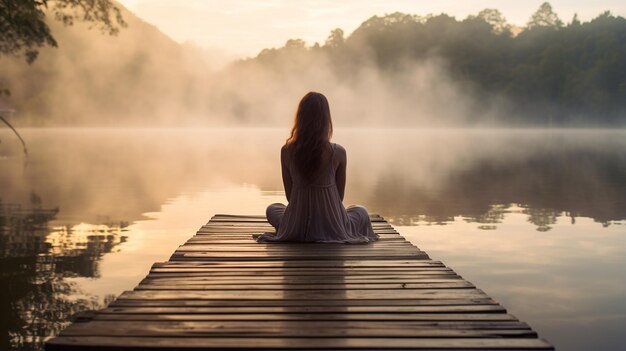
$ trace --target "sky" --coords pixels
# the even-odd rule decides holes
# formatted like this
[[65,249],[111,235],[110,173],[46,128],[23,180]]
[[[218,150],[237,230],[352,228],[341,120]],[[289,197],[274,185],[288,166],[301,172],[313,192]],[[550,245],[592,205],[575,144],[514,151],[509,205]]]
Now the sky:
[[[331,30],[335,28],[342,28],[347,35],[357,28],[362,22],[374,15],[381,15],[398,11],[420,15],[446,13],[460,20],[485,8],[498,8],[511,24],[523,26],[544,0],[520,1],[496,1],[490,0],[456,1],[446,0],[434,1],[400,0],[369,1],[361,0],[138,0],[117,0],[139,17],[156,26],[163,32],[180,43],[190,42],[230,58],[254,56],[262,49],[282,46],[289,38],[301,38],[311,45],[315,42],[323,43]],[[552,0],[550,4],[564,22],[569,22],[576,12],[582,21],[589,20],[606,10],[610,10],[614,15],[626,16],[626,0]]]

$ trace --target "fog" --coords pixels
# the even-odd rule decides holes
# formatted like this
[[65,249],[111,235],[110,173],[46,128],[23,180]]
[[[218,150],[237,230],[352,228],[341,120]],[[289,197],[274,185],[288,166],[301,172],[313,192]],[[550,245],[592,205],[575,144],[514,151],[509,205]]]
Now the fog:
[[[478,117],[475,112],[477,103],[470,88],[454,82],[448,77],[444,63],[433,58],[420,63],[408,63],[398,72],[382,72],[371,63],[361,63],[349,77],[342,77],[328,61],[308,62],[282,62],[279,74],[257,62],[251,62],[223,72],[211,94],[213,103],[211,113],[225,121],[232,120],[238,123],[248,123],[254,125],[277,125],[290,123],[299,99],[308,91],[320,91],[328,97],[334,121],[338,126],[381,126],[396,127],[400,126],[437,127],[456,125],[474,125],[478,123],[486,124],[493,121],[495,115],[489,114]],[[495,101],[483,102],[497,110]],[[484,112],[490,110],[483,105]]]
[[[337,130],[334,140],[344,146],[349,153],[345,204],[362,204],[392,220],[414,221],[422,216],[433,222],[444,222],[460,215],[479,221],[487,221],[495,205],[517,203],[539,211],[545,210],[544,216],[566,211],[573,216],[591,217],[602,222],[624,219],[626,185],[613,179],[624,179],[624,132],[554,131],[422,130],[367,130],[342,128]],[[211,189],[225,192],[214,206],[230,201],[229,189],[247,187],[284,198],[280,172],[279,149],[288,133],[288,128],[272,129],[249,128],[160,130],[156,129],[64,129],[24,129],[24,137],[31,142],[31,154],[27,167],[23,166],[19,143],[13,141],[8,131],[0,133],[3,143],[0,149],[0,203],[29,205],[31,194],[36,193],[45,208],[60,207],[60,217],[72,224],[88,221],[95,224],[104,218],[132,222],[147,212],[156,211],[172,197]]]
[[270,61],[259,59],[240,60],[224,65],[219,52],[200,48],[190,43],[181,45],[168,38],[155,27],[143,21],[127,11],[122,11],[128,25],[116,36],[109,36],[80,23],[66,27],[54,21],[50,24],[60,48],[43,48],[36,62],[29,66],[22,57],[0,57],[0,85],[11,89],[11,97],[0,97],[0,108],[12,108],[18,110],[11,122],[18,126],[240,126],[285,126],[290,124],[299,99],[308,91],[320,91],[329,98],[335,123],[339,126],[406,126],[429,127],[496,124],[502,101],[496,97],[478,99],[470,85],[450,78],[446,62],[433,56],[418,62],[407,62],[401,69],[381,72],[366,54],[353,67],[337,67],[321,49],[318,55],[305,54],[308,49],[295,47],[287,59],[280,58]]

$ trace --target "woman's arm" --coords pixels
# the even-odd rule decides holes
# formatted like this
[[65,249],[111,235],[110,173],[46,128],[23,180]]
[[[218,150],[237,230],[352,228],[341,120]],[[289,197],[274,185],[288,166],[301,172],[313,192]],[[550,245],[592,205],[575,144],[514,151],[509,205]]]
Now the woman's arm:
[[344,197],[346,181],[346,175],[347,155],[346,150],[342,147],[340,145],[336,145],[336,149],[335,151],[338,157],[339,163],[335,173],[336,179],[335,179],[337,187],[341,199],[343,202]]
[[281,147],[281,167],[283,183],[286,196],[288,203],[290,199],[292,187],[292,180],[289,169],[288,164],[289,166],[289,156],[288,151],[286,146]]

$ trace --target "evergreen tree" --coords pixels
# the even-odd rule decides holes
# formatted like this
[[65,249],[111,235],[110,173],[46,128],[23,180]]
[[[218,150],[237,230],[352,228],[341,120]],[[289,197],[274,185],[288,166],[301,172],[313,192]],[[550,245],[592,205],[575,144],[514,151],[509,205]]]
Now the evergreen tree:
[[553,10],[551,5],[547,2],[544,2],[534,14],[530,18],[527,24],[527,28],[530,29],[540,27],[559,28],[563,26],[563,23],[558,16]]

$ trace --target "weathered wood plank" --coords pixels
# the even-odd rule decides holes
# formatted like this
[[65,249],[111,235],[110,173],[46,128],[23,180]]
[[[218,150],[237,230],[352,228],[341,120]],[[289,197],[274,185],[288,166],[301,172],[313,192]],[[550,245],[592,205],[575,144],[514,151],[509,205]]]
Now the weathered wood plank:
[[[183,253],[174,253],[170,259],[173,260],[220,260],[224,261],[243,260],[294,260],[309,259],[314,256],[317,259],[336,259],[336,255],[331,252],[325,253],[321,252],[299,253],[294,253],[274,254],[266,252],[210,252],[185,252]],[[420,251],[393,254],[385,253],[381,253],[377,252],[351,253],[343,253],[342,256],[348,259],[381,259],[400,258],[429,259],[428,255]]]
[[[306,276],[339,276],[346,275],[357,276],[384,275],[386,270],[359,270],[340,272],[342,271],[318,271],[298,272],[295,270],[283,270],[265,271],[261,270],[253,271],[244,271],[240,272],[235,270],[229,271],[218,270],[196,269],[192,268],[190,269],[180,269],[176,270],[160,269],[154,269],[149,277],[163,277],[180,276],[197,277],[220,276],[224,277],[247,276],[255,277],[270,276],[284,276],[287,280],[289,277]],[[387,274],[399,276],[433,275],[437,276],[444,275],[456,275],[455,271],[442,269],[443,270],[424,270],[419,272],[403,270],[391,271]]]
[[232,284],[240,284],[243,282],[250,284],[276,284],[281,285],[290,284],[294,285],[301,284],[358,284],[403,283],[441,283],[462,281],[468,284],[457,275],[447,277],[434,277],[430,276],[397,278],[390,278],[386,275],[379,278],[369,278],[349,277],[351,278],[337,276],[331,277],[318,276],[308,277],[295,276],[290,279],[286,279],[283,277],[204,277],[197,278],[177,277],[160,277],[154,278],[149,276],[140,282],[141,285],[146,284],[181,284],[194,285],[198,284],[209,285]]
[[119,299],[187,299],[194,300],[215,299],[228,300],[232,299],[243,300],[249,299],[262,300],[331,300],[362,299],[420,299],[459,298],[483,298],[488,297],[485,293],[478,289],[416,289],[414,290],[402,289],[395,290],[392,294],[386,291],[372,290],[348,290],[344,291],[324,290],[291,291],[287,294],[280,291],[270,290],[261,290],[255,291],[253,295],[247,291],[240,291],[218,290],[210,289],[212,290],[200,291],[127,291],[121,294]]
[[244,306],[230,307],[219,306],[211,307],[110,307],[100,311],[100,313],[119,314],[218,314],[242,313],[246,314],[255,313],[336,313],[340,312],[347,313],[466,313],[470,312],[475,313],[505,313],[506,311],[501,305],[448,305],[446,306],[287,306],[283,307],[271,306],[266,306],[242,307]]
[[536,337],[536,333],[529,329],[523,328],[510,329],[506,328],[481,328],[477,329],[465,327],[443,328],[439,325],[435,327],[422,326],[419,328],[396,325],[384,327],[381,322],[371,323],[367,326],[355,326],[350,323],[336,324],[331,326],[318,324],[314,326],[299,323],[296,328],[293,324],[285,327],[283,323],[277,324],[240,323],[190,322],[182,322],[160,321],[147,324],[121,321],[94,321],[91,326],[79,323],[69,327],[63,334],[67,336],[117,336],[124,333],[139,337],[145,336],[158,337],[197,337],[201,336],[220,337],[364,337],[377,337],[457,338],[490,337]]
[[218,299],[208,300],[190,300],[182,299],[178,300],[174,299],[167,300],[149,299],[119,299],[109,304],[109,307],[292,307],[296,306],[307,307],[340,306],[344,307],[349,306],[456,306],[479,305],[498,305],[493,299],[488,298],[436,299],[415,299],[393,300],[386,299],[365,300],[257,300],[253,299],[243,300],[222,300]]
[[199,243],[188,243],[178,247],[176,251],[182,252],[185,251],[194,251],[211,252],[215,251],[246,252],[262,252],[271,253],[290,252],[288,253],[322,252],[335,253],[339,258],[341,253],[359,252],[363,253],[372,252],[373,249],[377,252],[388,252],[392,254],[396,253],[413,252],[418,249],[414,246],[409,244],[402,244],[380,245],[369,247],[352,246],[348,247],[331,246],[323,247],[322,244],[311,244],[310,248],[305,247],[308,244],[302,244],[298,246],[275,245],[269,244],[245,245],[218,245]]
[[472,288],[475,286],[466,281],[458,281],[435,283],[377,283],[379,284],[363,283],[327,284],[250,284],[237,284],[233,283],[229,284],[222,283],[206,284],[183,284],[179,283],[175,284],[141,284],[134,289],[137,290],[172,290],[177,291],[214,289],[223,290],[247,290],[251,291],[262,290],[310,290],[314,289],[321,290],[387,290],[389,294],[395,292],[392,290],[403,289],[407,290],[416,289],[451,289]]
[[249,350],[253,349],[386,350],[551,350],[551,345],[540,339],[528,325],[519,321],[495,301],[439,261],[434,261],[403,237],[380,216],[371,216],[372,223],[381,240],[366,244],[256,243],[254,238],[263,232],[275,232],[263,216],[216,215],[172,255],[169,261],[155,263],[148,274],[133,291],[126,291],[106,308],[94,314],[91,321],[73,324],[46,344],[46,350],[147,350],[214,349]]
[[[449,329],[474,330],[527,330],[531,328],[525,323],[517,321],[399,321],[293,321],[286,324],[280,321],[270,321],[260,324],[254,321],[154,321],[156,325],[162,326],[199,328],[219,328],[224,329],[228,327],[247,329],[247,328],[258,329],[262,328],[269,329],[302,329],[333,328],[376,329],[380,330],[401,328],[437,329],[438,328],[449,330]],[[100,325],[104,326],[112,324],[119,325],[144,325],[133,322],[121,321],[92,321],[96,325]],[[89,323],[80,323],[82,330],[89,330]]]
[[[206,267],[198,265],[194,265],[188,266],[183,265],[179,266],[163,266],[151,268],[151,272],[155,273],[162,272],[218,272],[249,273],[253,276],[256,272],[265,273],[275,272],[294,275],[312,273],[320,273],[316,275],[321,275],[337,273],[349,276],[358,273],[364,274],[375,275],[409,274],[413,273],[417,275],[431,272],[454,273],[451,268],[434,266],[430,267],[400,267],[396,266],[388,267],[348,267],[344,268],[336,267],[326,267],[316,270],[312,267],[289,267],[270,267],[254,266],[230,267],[210,266]],[[276,261],[254,261],[254,263],[270,263]],[[196,261],[174,261],[179,263],[192,262]]]
[[304,347],[308,349],[350,349],[419,350],[426,350],[430,349],[447,350],[471,349],[478,350],[493,350],[514,349],[519,351],[524,350],[552,350],[552,346],[543,340],[531,338],[389,338],[246,338],[242,337],[222,338],[211,338],[209,343],[207,338],[199,337],[170,338],[164,337],[118,337],[102,336],[82,337],[69,336],[52,339],[48,343],[47,351],[61,350],[68,350],[71,345],[76,347],[70,350],[82,350],[86,347],[103,347],[128,349],[139,348],[158,348],[162,350],[173,350],[194,348],[199,349],[233,349],[237,350],[266,348],[271,349],[299,349]]
[[[289,267],[355,267],[419,267],[430,266],[444,267],[443,262],[432,260],[341,260],[327,260],[323,261],[311,260],[300,260],[300,261],[289,263]],[[251,261],[211,262],[202,261],[198,262],[182,262],[168,261],[154,263],[152,267],[188,266],[193,265],[206,267],[210,266],[227,267],[284,267],[285,263],[279,261],[271,262],[249,262]]]
[[369,248],[355,247],[346,248],[330,247],[326,248],[318,247],[312,247],[308,250],[300,247],[288,247],[274,246],[269,248],[238,246],[221,246],[201,244],[190,244],[177,247],[176,252],[234,252],[257,253],[265,253],[266,255],[283,254],[300,254],[304,255],[309,254],[316,255],[321,253],[331,255],[336,259],[342,257],[346,254],[351,254],[358,253],[366,255],[376,251],[376,255],[381,254],[388,254],[392,256],[409,254],[419,252],[415,247],[400,246],[394,247],[381,247],[375,248],[375,251]]
[[249,314],[240,313],[234,314],[207,314],[96,314],[93,320],[148,321],[148,322],[161,320],[180,321],[298,321],[312,320],[321,321],[517,321],[513,316],[503,313],[383,313],[283,313]]

